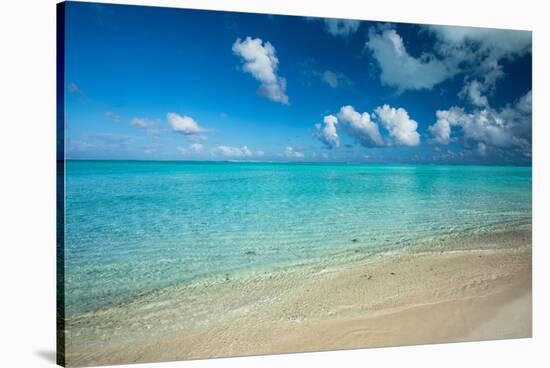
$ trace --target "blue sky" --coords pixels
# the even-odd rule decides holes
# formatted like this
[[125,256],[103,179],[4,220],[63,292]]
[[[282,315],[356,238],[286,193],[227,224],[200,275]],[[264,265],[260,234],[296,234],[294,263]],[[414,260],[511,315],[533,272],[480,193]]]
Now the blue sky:
[[373,163],[460,163],[531,164],[531,32],[458,27],[430,26],[347,20],[68,2],[66,10],[66,156],[73,159],[205,160],[358,162]]

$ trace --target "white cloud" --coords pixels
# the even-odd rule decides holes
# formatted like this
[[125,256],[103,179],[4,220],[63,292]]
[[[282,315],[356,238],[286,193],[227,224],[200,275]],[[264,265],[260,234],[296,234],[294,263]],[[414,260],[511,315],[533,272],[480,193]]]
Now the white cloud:
[[516,107],[519,111],[527,114],[531,114],[532,112],[532,92],[530,91],[527,93],[519,99],[516,105]]
[[478,80],[473,80],[465,84],[459,95],[461,98],[467,97],[471,103],[479,107],[488,106],[488,101],[487,97],[482,94],[486,89]]
[[[461,95],[472,99],[473,95],[469,95],[469,88],[474,94],[478,92],[488,93],[492,92],[498,79],[502,77],[504,73],[501,62],[506,59],[510,60],[531,51],[531,33],[526,31],[517,31],[467,27],[445,26],[425,26],[426,30],[435,36],[435,42],[431,53],[425,52],[416,58],[409,54],[400,35],[393,29],[386,27],[372,27],[369,31],[369,38],[366,44],[367,48],[371,50],[381,69],[380,80],[382,84],[394,87],[400,92],[410,90],[431,89],[436,85],[458,74],[464,74],[466,85]],[[485,101],[481,93],[476,103],[479,107]],[[473,85],[469,84],[474,80],[478,80]]]
[[155,125],[155,122],[151,120],[142,118],[133,118],[130,122],[131,125],[134,126],[144,129],[150,128]]
[[229,146],[221,145],[214,148],[211,153],[215,155],[219,155],[230,158],[242,158],[251,157],[254,155],[247,146],[239,147],[235,147]]
[[420,136],[417,130],[418,125],[416,121],[412,120],[405,109],[401,108],[393,108],[388,105],[384,105],[375,109],[375,112],[382,124],[386,129],[396,145],[416,146],[420,144]]
[[321,124],[316,124],[317,133],[314,135],[329,148],[338,147],[340,143],[338,133],[337,135],[336,126],[339,120],[333,115],[329,115],[324,117],[324,127],[321,126]]
[[483,109],[472,113],[465,113],[457,121],[463,125],[461,125],[464,134],[464,138],[487,143],[488,144],[499,147],[505,147],[511,145],[513,138],[513,136],[509,130],[505,128],[504,123],[498,113],[489,109]]
[[360,20],[334,19],[324,19],[325,30],[331,34],[335,36],[342,36],[346,37],[355,32],[359,29],[360,24]]
[[464,114],[463,110],[457,107],[453,107],[448,110],[440,110],[436,111],[436,115],[437,119],[436,123],[432,125],[428,128],[434,138],[433,137],[433,142],[440,144],[446,144],[450,143],[451,139],[451,125],[458,125],[461,118]]
[[396,31],[392,29],[380,30],[372,27],[369,31],[369,38],[366,45],[372,52],[381,70],[380,79],[381,83],[385,85],[397,88],[398,92],[402,92],[406,90],[410,90],[431,89],[435,86],[454,74],[456,72],[451,69],[442,61],[430,54],[424,54],[418,58],[413,57],[407,52],[402,39]]
[[477,47],[487,53],[491,53],[493,58],[507,57],[511,56],[520,55],[530,50],[532,41],[531,32],[527,31],[509,30],[485,28],[449,26],[431,25],[426,27],[437,35],[440,41],[444,42],[448,45],[457,46],[466,46],[465,43],[475,43]]
[[506,30],[483,28],[447,26],[427,26],[426,28],[436,36],[437,40],[435,48],[440,55],[445,58],[447,65],[459,66],[467,72],[467,80],[478,79],[482,91],[490,91],[495,87],[496,81],[504,75],[501,64],[502,60],[515,58],[523,55],[531,50],[531,33],[527,31]]
[[[359,113],[350,105],[346,105],[341,107],[336,116],[332,115],[325,116],[324,121],[324,126],[321,124],[316,124],[316,133],[313,135],[330,148],[340,147],[340,138],[338,134],[338,129],[342,129],[347,135],[356,139],[359,143],[365,147],[380,147],[394,145],[398,145],[415,146],[420,144],[420,136],[417,130],[418,125],[416,121],[412,120],[405,109],[401,108],[394,108],[386,105],[376,108],[372,115],[367,112]],[[387,132],[391,139],[386,142],[382,136],[379,127],[380,123]]]
[[191,144],[187,147],[177,147],[177,149],[181,154],[186,155],[199,153],[203,152],[204,148],[202,144],[198,143],[195,143]]
[[380,146],[384,145],[384,141],[380,133],[378,124],[377,124],[371,120],[369,113],[365,112],[361,113],[357,112],[352,106],[346,105],[341,108],[338,114],[338,118],[342,123],[345,130],[349,135],[357,138],[362,145],[367,147],[374,146]]
[[197,134],[201,133],[205,131],[205,129],[201,128],[191,117],[183,115],[183,116],[179,115],[175,113],[168,113],[167,116],[169,122],[173,130],[179,132],[183,134]]
[[237,39],[234,43],[232,49],[234,54],[243,58],[243,70],[251,75],[261,83],[257,93],[274,101],[284,104],[289,104],[289,99],[286,93],[286,79],[277,75],[277,70],[279,61],[277,57],[275,48],[268,42],[264,42],[259,38],[252,39],[251,37],[247,37],[244,41]]
[[523,154],[530,155],[531,147],[531,93],[530,91],[515,102],[498,111],[487,105],[468,113],[462,108],[454,106],[447,110],[440,110],[436,112],[437,122],[428,128],[434,137],[433,143],[448,144],[452,139],[453,128],[460,129],[465,143],[472,142],[477,144],[478,153],[486,153],[487,147],[512,148],[520,150]]
[[289,158],[304,158],[304,153],[299,150],[295,149],[294,147],[288,146],[287,146],[285,150],[284,155]]
[[203,133],[207,132],[207,129],[201,128],[198,124],[193,118],[184,115],[182,116],[175,113],[168,113],[167,116],[168,121],[173,131],[177,132],[184,135],[188,140],[193,141],[202,141],[207,139]]

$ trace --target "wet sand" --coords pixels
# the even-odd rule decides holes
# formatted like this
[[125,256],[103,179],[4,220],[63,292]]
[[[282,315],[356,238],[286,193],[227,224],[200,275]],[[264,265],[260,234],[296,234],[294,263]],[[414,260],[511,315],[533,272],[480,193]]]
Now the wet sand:
[[230,279],[207,285],[187,285],[150,295],[129,304],[87,314],[67,320],[67,365],[92,365],[313,351],[525,337],[531,337],[531,246],[530,229],[455,240],[435,251],[418,247],[413,250],[370,256],[345,265],[317,264],[304,270],[298,267],[245,279]]

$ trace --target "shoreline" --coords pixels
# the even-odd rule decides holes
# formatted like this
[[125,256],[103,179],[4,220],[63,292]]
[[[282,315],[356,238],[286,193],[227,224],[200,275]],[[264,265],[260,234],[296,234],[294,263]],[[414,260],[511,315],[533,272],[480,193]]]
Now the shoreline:
[[136,303],[82,316],[68,321],[69,345],[66,356],[68,365],[90,365],[266,354],[344,349],[526,337],[531,337],[531,241],[529,228],[495,236],[493,244],[485,238],[459,239],[464,249],[440,249],[428,251],[415,247],[409,251],[377,255],[345,265],[332,266],[322,265],[308,273],[288,271],[246,280],[237,279],[210,285],[187,286],[168,295],[161,293]]
[[500,249],[510,247],[515,247],[519,244],[526,244],[531,242],[531,224],[513,224],[510,228],[496,227],[489,230],[458,235],[454,234],[443,235],[439,234],[433,239],[427,238],[415,241],[407,241],[407,245],[376,247],[370,248],[358,243],[352,242],[348,249],[326,254],[321,254],[308,258],[298,258],[279,263],[260,265],[252,267],[244,266],[179,282],[175,285],[163,287],[152,291],[147,291],[135,296],[129,296],[125,299],[117,303],[101,305],[93,309],[87,309],[66,315],[68,320],[127,305],[131,305],[138,299],[156,298],[163,294],[168,293],[182,292],[189,288],[193,289],[215,285],[225,284],[229,281],[246,282],[260,281],[266,278],[277,277],[295,273],[313,273],[319,270],[327,271],[347,267],[360,266],[367,263],[376,262],[386,257],[392,257],[398,254],[412,254],[422,252],[432,253],[487,249]]

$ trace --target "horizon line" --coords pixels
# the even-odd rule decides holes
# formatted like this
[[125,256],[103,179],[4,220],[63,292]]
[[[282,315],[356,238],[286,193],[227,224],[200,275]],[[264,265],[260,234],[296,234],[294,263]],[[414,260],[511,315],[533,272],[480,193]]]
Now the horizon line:
[[450,162],[446,163],[424,162],[413,163],[393,162],[380,163],[368,162],[331,161],[269,161],[247,160],[188,160],[166,159],[97,159],[75,158],[65,158],[62,160],[57,160],[57,162],[62,161],[104,161],[123,162],[121,161],[132,162],[161,162],[184,163],[233,163],[274,164],[324,164],[328,165],[332,164],[347,165],[422,165],[445,166],[513,166],[532,167],[532,162],[523,164],[519,163],[456,163]]

